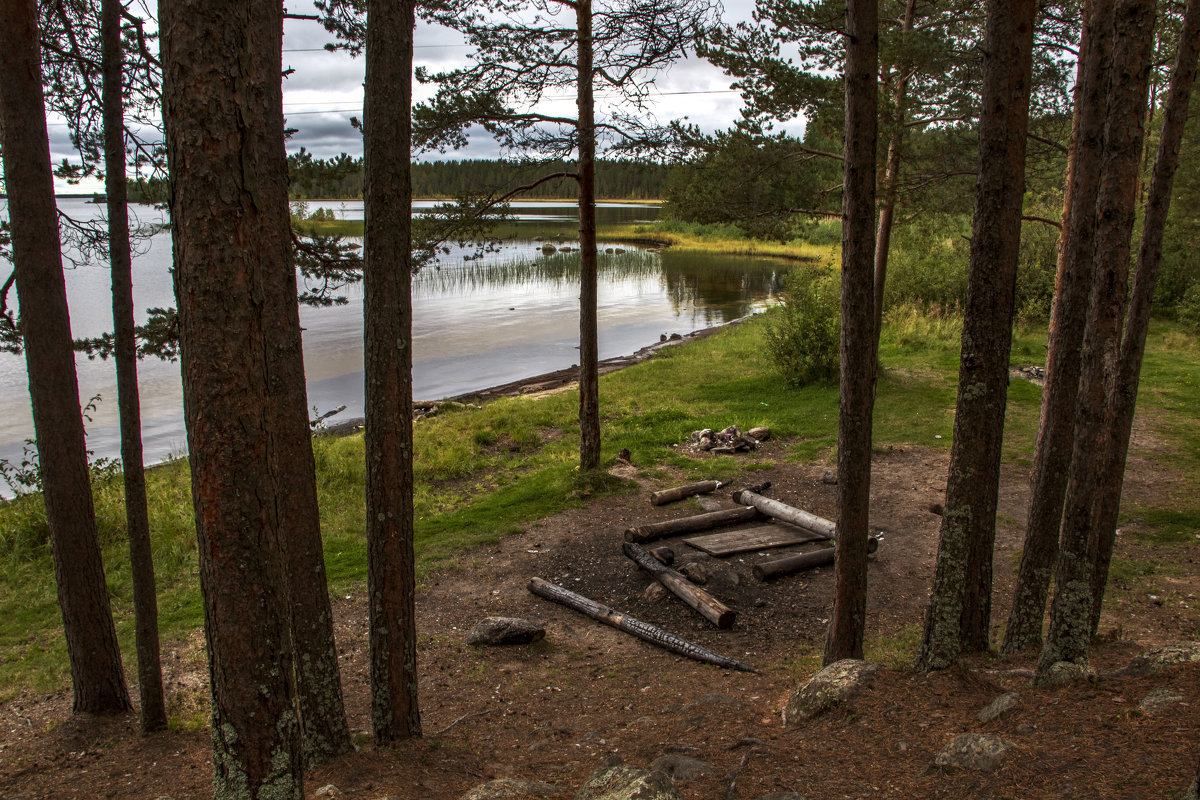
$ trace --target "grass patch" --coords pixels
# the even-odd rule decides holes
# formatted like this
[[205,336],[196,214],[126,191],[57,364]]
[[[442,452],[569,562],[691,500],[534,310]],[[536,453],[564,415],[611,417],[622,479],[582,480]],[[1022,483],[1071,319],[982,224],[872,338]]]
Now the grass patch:
[[[577,393],[567,392],[550,396],[509,398],[487,403],[482,409],[444,409],[441,415],[416,422],[416,548],[419,578],[532,521],[599,497],[629,490],[630,484],[603,473],[582,476],[577,470]],[[772,369],[764,352],[761,317],[713,336],[667,349],[645,363],[602,377],[603,455],[608,459],[627,447],[646,476],[679,469],[686,479],[738,477],[750,468],[734,457],[694,460],[675,447],[697,428],[764,425],[789,443],[786,459],[827,459],[836,447],[838,389],[833,381],[792,388]],[[30,495],[0,506],[0,702],[23,690],[51,691],[67,683],[67,666],[41,499]],[[949,447],[952,435],[961,319],[955,310],[902,308],[891,311],[882,338],[874,433],[875,445]],[[163,642],[182,641],[202,624],[202,614],[187,462],[178,460],[148,472],[150,510]],[[363,437],[314,438],[329,588],[340,595],[361,590],[366,568]],[[1195,481],[1200,472],[1200,400],[1184,380],[1200,378],[1200,352],[1193,338],[1171,325],[1155,324],[1141,392],[1158,430],[1176,446],[1155,456]],[[120,478],[98,482],[95,497],[103,553],[121,644],[131,664],[134,656],[131,593]],[[1036,429],[1040,390],[1026,381],[1010,383],[1005,454],[1010,461],[1029,457]],[[1192,542],[1200,526],[1200,510],[1175,502],[1172,509],[1138,508],[1135,513],[1153,531],[1136,534],[1151,545]],[[915,647],[915,630],[871,643],[867,647],[877,661],[906,666]],[[1041,363],[1045,330],[1029,329],[1014,337],[1013,364]],[[1113,575],[1144,576],[1164,566],[1117,560]]]

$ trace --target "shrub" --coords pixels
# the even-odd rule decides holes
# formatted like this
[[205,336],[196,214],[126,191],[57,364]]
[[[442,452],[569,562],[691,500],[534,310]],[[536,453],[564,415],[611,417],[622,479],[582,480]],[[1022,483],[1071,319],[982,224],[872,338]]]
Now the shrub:
[[1176,305],[1176,309],[1179,322],[1193,333],[1200,333],[1200,283],[1193,283],[1185,292]]
[[782,304],[772,312],[765,325],[765,335],[767,350],[776,367],[789,384],[796,386],[832,379],[838,374],[840,324],[838,283],[834,272],[811,267],[794,269],[785,279]]

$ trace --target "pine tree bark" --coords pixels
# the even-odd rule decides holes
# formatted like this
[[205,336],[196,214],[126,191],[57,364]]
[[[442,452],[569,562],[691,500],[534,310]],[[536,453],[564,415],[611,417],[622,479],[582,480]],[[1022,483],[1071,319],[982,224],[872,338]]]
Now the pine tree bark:
[[598,257],[596,241],[595,178],[596,138],[594,112],[594,68],[591,0],[576,0],[577,30],[577,82],[579,178],[579,220],[581,265],[580,274],[580,355],[579,378],[580,404],[579,414],[581,435],[580,452],[580,468],[585,471],[598,468],[601,455],[598,379]]
[[845,75],[846,111],[844,160],[839,423],[838,434],[838,508],[834,602],[824,654],[825,665],[847,658],[862,658],[865,631],[872,422],[876,365],[874,318],[874,241],[878,82],[878,0],[848,0],[846,8],[847,37]]
[[413,544],[412,317],[411,290],[411,74],[415,3],[410,0],[369,0],[366,63],[364,332],[365,336],[368,575],[371,666],[371,717],[376,741],[382,743],[420,736],[415,616],[415,566]]
[[1042,642],[1042,622],[1056,557],[1075,426],[1075,404],[1080,374],[1080,355],[1091,283],[1097,198],[1108,82],[1112,55],[1112,25],[1114,0],[1086,0],[1076,86],[1072,142],[1065,194],[1054,303],[1051,316],[1046,377],[1031,482],[1031,496],[1019,574],[1002,649],[1007,653],[1030,651]]
[[295,470],[281,462],[293,455],[278,442],[291,442],[298,419],[285,413],[278,396],[297,368],[299,330],[281,330],[285,304],[295,308],[295,295],[280,291],[292,266],[281,97],[281,5],[230,0],[165,0],[160,5],[164,83],[164,118],[171,183],[172,234],[180,331],[180,355],[211,684],[215,798],[302,798],[302,732],[296,710],[285,556],[294,517],[282,507],[293,501]]
[[1146,103],[1156,3],[1152,0],[1118,0],[1114,12],[1114,43],[1097,210],[1094,274],[1081,360],[1074,443],[1066,497],[1050,624],[1039,660],[1038,678],[1059,661],[1085,662],[1091,637],[1093,553],[1089,551],[1099,493],[1104,490],[1102,464],[1111,434],[1106,424],[1108,385],[1115,381],[1127,288],[1130,248],[1143,138],[1143,112]]
[[1094,539],[1090,547],[1095,556],[1091,583],[1092,599],[1091,634],[1097,634],[1114,543],[1125,469],[1153,297],[1161,258],[1163,235],[1170,203],[1173,183],[1200,51],[1200,0],[1189,0],[1180,34],[1176,58],[1164,101],[1164,121],[1144,211],[1142,237],[1121,347],[1120,361],[1115,382],[1109,387],[1107,402],[1110,437],[1102,469],[1102,488],[1098,495]]
[[991,614],[992,562],[1020,234],[1031,77],[1033,30],[1037,4],[1034,0],[993,1],[988,3],[979,152],[979,176],[976,187],[966,310],[964,319],[953,445],[933,590],[917,664],[918,669],[942,669],[952,664],[962,652],[984,651],[988,646]]
[[102,0],[101,25],[103,82],[102,91],[106,196],[114,326],[114,353],[116,366],[127,533],[129,544],[135,621],[140,721],[143,734],[167,728],[160,658],[156,586],[149,525],[141,432],[132,277],[132,264],[127,203],[126,152],[124,142],[123,61],[120,0]]
[[11,230],[11,243],[37,445],[54,567],[73,684],[73,712],[110,713],[126,711],[130,706],[105,578],[94,513],[62,264],[41,78],[36,6],[32,0],[15,0],[4,5],[0,17],[0,137]]

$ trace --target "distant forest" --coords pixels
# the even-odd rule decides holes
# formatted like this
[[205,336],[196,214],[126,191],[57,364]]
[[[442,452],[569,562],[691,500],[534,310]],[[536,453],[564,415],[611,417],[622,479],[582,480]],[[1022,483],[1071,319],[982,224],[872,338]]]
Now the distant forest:
[[[413,196],[424,198],[447,198],[480,193],[503,193],[535,181],[542,176],[559,172],[573,172],[576,164],[565,161],[531,164],[498,160],[449,160],[445,161],[413,163],[412,168]],[[302,150],[289,156],[292,198],[300,199],[358,198],[362,196],[363,160],[345,155],[327,159],[317,159]],[[657,199],[663,197],[670,166],[643,162],[599,160],[597,164],[597,197],[614,199]],[[578,189],[577,183],[569,177],[544,183],[521,195],[534,198],[576,198]]]

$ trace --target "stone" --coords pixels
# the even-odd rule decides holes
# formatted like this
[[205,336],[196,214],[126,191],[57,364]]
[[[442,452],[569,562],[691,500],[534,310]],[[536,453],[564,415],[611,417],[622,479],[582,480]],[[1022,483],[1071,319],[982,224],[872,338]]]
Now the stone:
[[811,719],[830,709],[851,699],[870,683],[879,666],[869,662],[853,659],[843,659],[821,669],[804,684],[793,692],[783,712],[783,722],[784,726]]
[[651,763],[651,770],[665,773],[676,782],[689,781],[699,777],[715,774],[715,768],[707,762],[681,754],[669,754],[660,757]]
[[1058,688],[1081,682],[1091,682],[1096,680],[1096,673],[1086,664],[1082,665],[1067,661],[1061,661],[1053,664],[1045,673],[1036,679],[1036,685],[1042,688]]
[[836,473],[832,471],[826,471],[823,476],[822,481],[824,484],[831,485],[836,485],[838,481]]
[[997,719],[1005,713],[1015,707],[1019,702],[1019,696],[1014,692],[1009,692],[999,696],[988,706],[984,709],[980,711],[977,717],[981,723],[986,723]]
[[932,765],[934,770],[965,769],[982,772],[993,772],[999,768],[1007,753],[1014,745],[1001,738],[978,733],[964,733],[956,737],[936,756]]
[[770,437],[770,431],[769,427],[760,426],[749,429],[745,434],[760,442],[768,441]]
[[469,633],[466,640],[467,644],[476,646],[495,645],[528,644],[542,640],[545,636],[545,628],[540,624],[529,620],[503,617],[488,617],[478,622]]
[[328,784],[316,790],[313,797],[322,799],[327,798],[337,798],[343,796],[343,792],[334,784]]
[[668,590],[656,581],[647,586],[643,593],[643,599],[648,602],[657,604],[666,599],[669,594]]
[[1158,673],[1169,667],[1180,664],[1200,661],[1200,642],[1190,641],[1177,641],[1135,656],[1123,672],[1127,674],[1139,677]]
[[597,770],[586,781],[575,796],[575,800],[684,800],[669,776],[662,772],[652,771],[625,765],[618,765]]
[[538,781],[532,781],[509,778],[500,778],[476,787],[461,796],[460,800],[525,800],[532,797],[546,797],[561,793],[563,789],[555,785]]
[[1171,706],[1184,701],[1185,697],[1175,690],[1168,687],[1152,690],[1139,702],[1139,710],[1148,715],[1153,715],[1165,710]]

